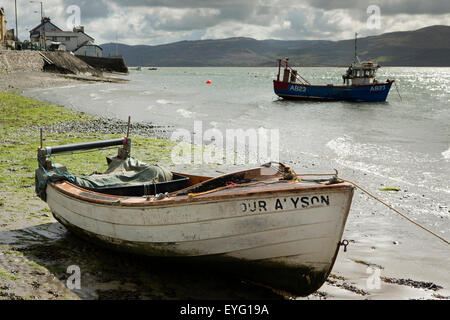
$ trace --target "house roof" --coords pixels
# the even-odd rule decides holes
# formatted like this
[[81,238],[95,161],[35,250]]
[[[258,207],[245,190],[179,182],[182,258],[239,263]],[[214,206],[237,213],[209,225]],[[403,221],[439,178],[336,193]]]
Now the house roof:
[[[30,34],[32,34],[36,32],[42,28],[43,26],[45,30],[46,31],[64,31],[62,30],[50,21],[50,19],[46,20],[45,18],[40,24],[31,30],[30,29]],[[50,24],[50,29],[49,27]]]
[[88,37],[93,40],[96,40],[82,31],[76,31],[78,32],[70,31],[64,31],[58,27],[50,21],[50,18],[44,18],[42,22],[37,26],[30,31],[30,36],[37,34],[41,29],[43,27],[44,27],[46,32],[56,32],[66,34],[68,37],[70,33],[71,34],[75,35],[79,33],[82,33]]

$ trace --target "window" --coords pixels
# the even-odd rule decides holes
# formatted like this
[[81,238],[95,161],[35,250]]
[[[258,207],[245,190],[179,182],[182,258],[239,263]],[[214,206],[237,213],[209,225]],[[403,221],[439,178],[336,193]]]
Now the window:
[[65,37],[65,39],[66,41],[70,41],[70,37]]
[[53,41],[57,41],[57,37],[56,36],[52,36],[51,39]]

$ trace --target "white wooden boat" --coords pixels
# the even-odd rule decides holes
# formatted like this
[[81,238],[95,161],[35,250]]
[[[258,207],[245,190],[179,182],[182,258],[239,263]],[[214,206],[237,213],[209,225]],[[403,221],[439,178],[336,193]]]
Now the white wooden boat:
[[[66,180],[48,183],[46,187],[46,200],[55,218],[68,229],[84,237],[114,248],[144,255],[193,260],[207,264],[212,263],[257,282],[300,295],[308,295],[321,287],[331,270],[336,258],[353,195],[353,188],[349,183],[339,182],[336,178],[304,181],[292,176],[290,169],[280,164],[272,165],[229,174],[214,178],[180,174],[190,179],[186,187],[167,194],[136,196],[107,194],[77,186]],[[46,155],[58,150],[40,149],[39,163],[51,170]]]

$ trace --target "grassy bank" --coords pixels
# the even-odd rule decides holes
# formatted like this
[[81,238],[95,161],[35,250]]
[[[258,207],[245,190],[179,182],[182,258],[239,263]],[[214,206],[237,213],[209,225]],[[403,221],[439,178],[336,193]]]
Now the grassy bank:
[[[2,187],[0,193],[0,204],[2,211],[9,214],[0,216],[0,225],[14,226],[17,219],[33,220],[32,223],[45,222],[49,219],[48,210],[45,205],[30,206],[28,201],[41,202],[34,194],[34,171],[37,167],[36,152],[39,145],[39,127],[64,122],[88,122],[97,119],[96,117],[67,109],[63,107],[44,103],[12,93],[0,93],[0,113],[1,117],[0,132],[0,183]],[[172,143],[167,140],[133,135],[132,154],[143,161],[165,165],[169,163]],[[106,168],[105,156],[115,155],[116,150],[104,150],[102,151],[54,157],[54,161],[65,165],[73,174],[88,174],[94,171],[103,172]],[[44,132],[44,145],[48,146],[117,138],[125,135],[117,135],[79,132],[49,133]]]

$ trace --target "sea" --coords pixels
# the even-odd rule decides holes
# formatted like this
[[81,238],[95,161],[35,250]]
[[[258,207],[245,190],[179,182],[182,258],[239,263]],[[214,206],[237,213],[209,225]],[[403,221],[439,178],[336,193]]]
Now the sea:
[[[227,130],[236,129],[275,132],[273,141],[274,145],[278,134],[278,152],[274,158],[293,167],[297,173],[332,173],[336,169],[339,175],[360,185],[419,223],[448,239],[450,235],[450,68],[387,67],[379,69],[377,80],[396,79],[385,103],[317,102],[283,101],[273,93],[273,82],[278,68],[223,67],[181,68],[161,68],[157,70],[131,70],[124,83],[77,84],[62,87],[26,90],[25,95],[87,113],[126,120],[130,115],[132,122],[144,121],[171,128],[171,132],[183,130],[193,133],[201,127],[201,133],[195,132],[192,142],[210,144],[212,139],[202,139],[202,134],[211,129],[222,134],[225,140]],[[373,243],[405,243],[414,238],[410,246],[437,259],[449,249],[443,242],[413,225],[361,192],[356,191],[345,236],[356,239],[371,238]],[[341,84],[345,68],[311,67],[297,68],[300,74],[312,84]],[[194,172],[228,172],[237,166],[227,163],[217,163],[213,166],[196,163]],[[380,191],[387,186],[398,187],[400,191]],[[254,167],[254,163],[245,163],[239,167]],[[444,262],[449,268],[449,257]]]

